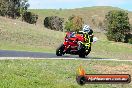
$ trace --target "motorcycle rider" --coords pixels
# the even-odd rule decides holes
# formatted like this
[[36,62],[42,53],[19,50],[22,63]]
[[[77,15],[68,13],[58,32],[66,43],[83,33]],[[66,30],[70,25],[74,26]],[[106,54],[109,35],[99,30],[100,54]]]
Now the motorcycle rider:
[[[66,37],[69,39],[73,37],[77,37],[74,35],[80,33],[83,34],[84,38],[84,40],[83,42],[93,42],[93,37],[92,33],[93,35],[93,30],[91,29],[89,25],[84,25],[83,29],[81,30],[83,31],[75,32],[70,32],[70,35]],[[78,48],[79,50],[80,42],[81,41],[75,41],[77,42],[73,41],[78,44]],[[69,45],[67,45],[66,47],[65,45],[64,52],[69,48]]]
[[82,33],[84,38],[84,41],[78,41],[78,51],[80,48],[81,42],[90,43],[88,42],[93,42],[93,31],[90,27],[89,25],[84,25],[82,31],[79,31],[79,33]]
[[90,42],[93,42],[93,31],[90,27],[89,25],[84,25],[83,29],[81,29],[83,30],[78,32],[82,32],[86,43],[87,39],[88,41],[90,36]]
[[90,35],[92,35],[93,31],[90,27],[89,25],[84,25],[83,30],[84,34],[86,32]]

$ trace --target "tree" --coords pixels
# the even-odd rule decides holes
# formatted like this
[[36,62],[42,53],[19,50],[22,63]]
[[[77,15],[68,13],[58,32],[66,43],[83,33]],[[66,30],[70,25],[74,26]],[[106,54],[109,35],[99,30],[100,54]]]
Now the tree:
[[68,31],[80,31],[82,28],[83,23],[83,19],[81,17],[77,16],[73,16],[75,15],[71,16],[70,16],[68,20],[65,24],[65,29]]
[[71,30],[73,27],[73,23],[70,21],[65,23],[65,28],[67,31],[71,31]]
[[8,3],[9,5],[8,0],[0,0],[0,14],[1,16],[5,16],[8,10]]
[[31,12],[25,12],[22,16],[22,21],[24,21],[31,24],[36,24],[38,17],[39,16]]
[[28,11],[27,10],[30,5],[28,4],[28,0],[1,0],[0,3],[0,15],[3,16],[7,16],[13,18],[20,17],[23,12],[24,14],[24,11]]
[[63,31],[63,22],[64,22],[63,18],[57,17],[59,16],[48,16],[50,17],[46,17],[44,20],[44,25],[45,27],[50,29],[53,30],[59,31]]
[[19,9],[21,14],[24,14],[26,11],[27,13],[27,11],[30,6],[30,3],[29,5],[28,0],[21,0],[20,9]]
[[113,11],[109,11],[107,15],[106,13],[105,19],[106,31],[107,31],[106,35],[109,41],[110,40],[118,42],[128,42],[128,39],[126,37],[130,32],[130,26],[129,22],[128,13],[124,11],[116,10],[111,10]]

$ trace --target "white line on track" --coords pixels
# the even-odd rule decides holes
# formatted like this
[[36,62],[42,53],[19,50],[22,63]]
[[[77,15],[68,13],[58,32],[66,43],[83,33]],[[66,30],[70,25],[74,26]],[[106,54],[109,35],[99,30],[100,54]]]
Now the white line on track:
[[128,62],[132,62],[132,60],[127,60],[113,59],[91,59],[85,58],[87,59],[79,58],[38,58],[24,57],[0,57],[0,60],[31,60],[29,59],[33,60],[31,59],[35,60],[33,59],[40,60],[46,60],[44,59],[51,60],[84,60],[88,61],[86,60],[91,61],[89,60],[96,61],[121,61]]

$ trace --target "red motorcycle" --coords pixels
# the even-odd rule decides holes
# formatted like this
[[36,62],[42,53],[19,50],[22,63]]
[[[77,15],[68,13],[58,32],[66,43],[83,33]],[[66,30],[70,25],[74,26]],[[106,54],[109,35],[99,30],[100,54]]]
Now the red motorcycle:
[[78,57],[85,58],[85,56],[86,56],[90,53],[91,49],[91,47],[93,35],[91,36],[82,32],[74,33],[76,32],[67,32],[65,38],[65,42],[64,40],[63,44],[60,45],[56,50],[56,54],[57,56],[61,56],[65,54],[69,54],[78,55],[80,56]]

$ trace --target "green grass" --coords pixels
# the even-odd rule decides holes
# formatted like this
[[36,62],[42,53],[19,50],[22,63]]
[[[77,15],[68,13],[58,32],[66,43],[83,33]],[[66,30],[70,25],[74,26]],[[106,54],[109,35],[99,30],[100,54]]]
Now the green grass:
[[43,46],[43,48],[38,46],[33,46],[21,44],[11,43],[4,42],[0,43],[0,49],[3,50],[9,50],[22,51],[26,51],[39,52],[55,52],[55,49],[52,48],[47,46]]
[[44,26],[37,25],[33,25],[23,22],[15,20],[8,19],[6,18],[0,17],[0,19],[2,22],[0,24],[0,49],[19,50],[36,51],[42,52],[40,51],[46,51],[50,52],[55,51],[56,47],[59,46],[62,41],[63,41],[64,33],[57,31],[59,32],[52,31],[43,27]]
[[103,58],[109,58],[124,59],[132,59],[132,53],[131,55],[132,51],[132,48],[131,50],[132,46],[131,44],[123,43],[119,42],[118,44],[118,42],[108,41],[106,37],[103,33],[95,33],[94,35],[99,39],[96,43],[92,45],[92,51],[90,55],[94,57],[96,57],[100,58],[98,57]]
[[[91,20],[91,16],[95,15],[96,14],[98,15],[99,19],[103,19],[105,13],[110,10],[114,9],[118,9],[120,8],[108,7],[93,7],[87,8],[81,8],[68,10],[64,9],[60,10],[29,10],[36,13],[39,15],[39,19],[37,23],[37,25],[27,24],[29,23],[22,22],[19,20],[14,20],[3,17],[0,17],[1,22],[0,23],[0,49],[3,50],[20,50],[25,51],[44,52],[55,52],[56,49],[64,40],[65,33],[63,32],[55,31],[48,29],[44,28],[43,23],[43,21],[44,17],[54,15],[55,15],[66,18],[64,19],[66,20],[70,15],[75,14],[77,14],[81,16],[86,19],[85,23],[89,22]],[[93,29],[95,33],[94,34],[99,40],[97,43],[93,44],[91,53],[90,54],[91,57],[102,58],[107,58],[126,59],[132,59],[132,53],[131,55],[132,50],[132,46],[131,44],[119,43],[112,42],[107,40],[105,35],[103,33],[99,33],[95,31],[99,29]],[[91,23],[89,24],[93,27],[94,27]],[[129,12],[129,16],[130,14],[132,12]],[[97,22],[99,21],[97,17]]]
[[[79,66],[80,66],[81,64],[88,74],[99,73],[101,73],[96,70],[99,70],[94,67],[99,65],[104,66],[108,66],[110,67],[114,65],[115,66],[120,67],[121,65],[125,65],[132,66],[132,63],[130,62],[117,62],[117,64],[114,64],[112,61],[96,61],[90,60],[92,61],[71,60],[3,60],[1,61],[0,62],[0,88],[39,88],[114,88],[112,87],[119,88],[131,88],[132,86],[129,84],[90,84],[82,86],[81,86],[77,84],[75,79],[76,77],[76,73]],[[120,72],[124,71],[119,69],[118,71]],[[110,70],[108,67],[107,70]],[[104,71],[103,73],[105,73]],[[129,71],[128,73],[130,73]],[[101,68],[100,70],[101,71]]]

